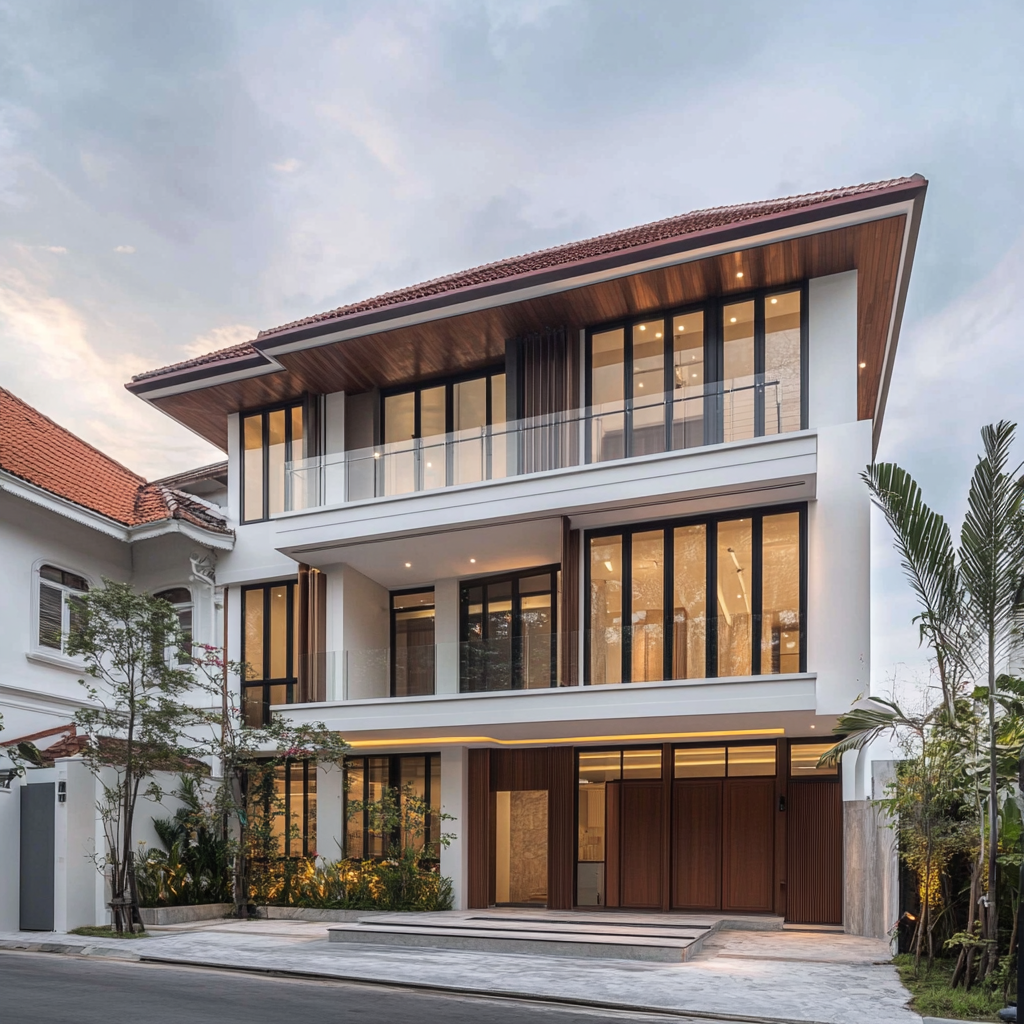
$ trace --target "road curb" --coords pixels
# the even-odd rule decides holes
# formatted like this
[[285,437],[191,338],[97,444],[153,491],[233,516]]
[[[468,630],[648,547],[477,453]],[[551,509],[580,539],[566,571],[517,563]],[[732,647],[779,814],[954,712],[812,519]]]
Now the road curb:
[[35,942],[16,940],[0,940],[0,950],[40,952],[69,955],[88,956],[105,959],[113,959],[133,961],[139,961],[143,958],[138,954],[121,948],[96,945],[87,943]]

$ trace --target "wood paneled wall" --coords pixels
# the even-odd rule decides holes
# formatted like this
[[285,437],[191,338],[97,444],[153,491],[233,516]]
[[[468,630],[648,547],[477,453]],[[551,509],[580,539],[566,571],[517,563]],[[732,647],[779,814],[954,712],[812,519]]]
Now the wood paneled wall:
[[789,787],[788,813],[789,825],[788,879],[788,921],[806,924],[842,924],[843,877],[842,868],[842,817],[841,786],[838,779],[793,780]]
[[468,868],[467,902],[470,909],[483,908],[489,906],[492,880],[491,855],[492,818],[491,814],[490,759],[492,751],[486,748],[469,750],[468,773],[467,825],[468,837]]
[[574,750],[570,747],[548,748],[549,766],[549,810],[548,814],[549,836],[548,863],[549,874],[548,893],[548,905],[550,909],[571,910],[575,902],[574,877],[577,842],[575,823],[576,780]]

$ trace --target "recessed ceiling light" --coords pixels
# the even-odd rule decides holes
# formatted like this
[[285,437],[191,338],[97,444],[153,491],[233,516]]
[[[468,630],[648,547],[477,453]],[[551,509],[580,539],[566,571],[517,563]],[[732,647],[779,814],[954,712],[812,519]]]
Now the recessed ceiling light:
[[684,325],[679,325],[678,327],[678,331],[682,333],[685,329]]
[[778,301],[777,298],[772,298],[771,300],[771,304],[777,304]]
[[432,464],[431,462],[427,462],[426,464],[427,468],[432,468]]
[[411,563],[407,562],[405,564],[406,569],[407,568],[411,568]]
[[737,272],[736,276],[738,279],[742,279],[744,275],[742,271],[738,272]]
[[866,368],[866,362],[859,362],[859,368],[864,369],[862,368]]
[[814,729],[816,725],[812,724],[810,726],[811,729]]
[[639,329],[642,331],[645,331],[646,329],[646,325],[640,325]]
[[605,567],[606,567],[608,571],[613,571],[614,567],[612,562],[610,561],[605,561]]
[[644,386],[642,382],[639,382],[638,385],[639,388],[643,388]]
[[475,558],[471,558],[469,559],[470,563],[474,564],[476,563],[476,559]]
[[736,323],[736,318],[734,317],[732,317],[730,321],[732,323]]
[[661,332],[657,332],[655,335],[656,338],[660,338],[662,337],[662,333]]

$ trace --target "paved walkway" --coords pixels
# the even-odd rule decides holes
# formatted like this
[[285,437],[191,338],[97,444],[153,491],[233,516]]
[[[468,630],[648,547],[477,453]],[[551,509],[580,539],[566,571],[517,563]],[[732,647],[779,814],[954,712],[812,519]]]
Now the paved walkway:
[[273,920],[248,922],[221,921],[153,929],[153,938],[137,940],[95,939],[46,933],[0,933],[0,948],[44,944],[93,955],[113,955],[166,962],[293,973],[453,990],[567,999],[600,1005],[659,1009],[700,1015],[840,1024],[919,1024],[921,1017],[907,1009],[908,994],[899,981],[885,942],[826,931],[785,930],[772,932],[722,931],[708,939],[702,952],[689,963],[672,964],[562,958],[329,943],[325,923]]

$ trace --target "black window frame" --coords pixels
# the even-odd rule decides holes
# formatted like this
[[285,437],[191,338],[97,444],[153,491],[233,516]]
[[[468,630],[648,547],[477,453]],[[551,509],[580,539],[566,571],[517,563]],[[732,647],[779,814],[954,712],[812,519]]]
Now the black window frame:
[[[390,666],[389,675],[390,697],[396,697],[396,672],[397,666],[396,649],[396,612],[406,609],[395,609],[395,598],[409,595],[430,593],[434,595],[435,600],[430,606],[435,613],[434,622],[434,646],[436,652],[436,591],[434,585],[417,587],[389,591],[389,634]],[[436,692],[436,656],[435,654],[434,675],[434,685],[431,692]]]
[[[704,411],[704,446],[721,443],[723,436],[721,391],[713,386],[723,384],[724,347],[724,308],[748,301],[754,301],[754,375],[763,379],[755,387],[755,438],[764,436],[765,301],[772,296],[800,291],[800,394],[801,430],[808,429],[808,355],[809,349],[808,282],[804,280],[785,286],[755,289],[690,304],[667,307],[646,313],[588,326],[585,330],[584,379],[585,406],[589,411],[593,406],[593,336],[617,329],[623,330],[623,409],[624,423],[623,458],[633,458],[632,412],[635,400],[633,396],[633,326],[662,318],[667,328],[673,318],[701,312],[704,320],[704,369],[706,393]],[[663,332],[664,346],[664,395],[670,395],[674,392],[672,354],[673,332],[666,328]],[[671,403],[665,402],[665,452],[673,451],[672,440],[673,419]],[[592,437],[590,429],[586,431],[586,463],[593,462]]]
[[[298,680],[297,673],[298,652],[295,648],[295,622],[298,580],[293,577],[263,583],[243,585],[240,589],[241,646],[241,661],[249,665],[246,649],[246,631],[245,614],[247,593],[263,591],[263,620],[264,632],[262,648],[263,654],[262,675],[260,679],[241,679],[241,691],[242,717],[244,723],[248,690],[262,689],[261,701],[263,709],[262,725],[269,724],[271,718],[270,687],[286,685],[286,704],[294,703]],[[280,678],[268,676],[271,657],[270,646],[267,641],[270,616],[271,590],[283,586],[287,586],[286,603],[287,628],[286,633],[286,662],[292,675]]]
[[[283,852],[276,857],[276,861],[306,858],[316,855],[315,814],[313,831],[311,830],[309,813],[310,779],[314,780],[312,790],[316,791],[316,762],[306,758],[285,758],[282,764],[273,766],[266,791],[260,803],[260,809],[265,817],[269,820],[273,812],[271,805],[277,767],[285,767],[285,781],[282,812],[284,819],[283,842]],[[291,833],[291,772],[302,765],[302,804],[300,834],[293,840]],[[251,784],[251,775],[243,776],[247,801]],[[293,841],[301,843],[301,852],[292,852],[291,848]]]
[[632,637],[627,627],[631,620],[632,605],[631,568],[632,553],[629,539],[632,534],[663,530],[665,546],[663,632],[663,681],[672,681],[674,629],[672,630],[674,581],[673,532],[675,528],[696,525],[706,525],[706,605],[716,609],[715,614],[706,613],[705,644],[705,678],[717,678],[718,630],[717,595],[717,525],[721,522],[752,519],[751,574],[753,595],[751,615],[751,678],[761,676],[761,624],[763,589],[761,585],[763,564],[762,523],[764,517],[797,512],[799,516],[800,673],[806,673],[808,608],[807,603],[808,552],[807,503],[802,502],[721,512],[689,517],[630,523],[585,531],[582,544],[584,567],[584,617],[585,629],[583,685],[616,685],[612,684],[593,684],[590,679],[591,661],[592,608],[590,543],[593,538],[622,536],[622,681],[619,685],[631,685]]
[[[460,648],[464,655],[467,649],[463,645],[478,639],[486,642],[489,637],[471,638],[468,634],[468,603],[463,600],[464,589],[476,586],[486,586],[507,582],[512,583],[512,622],[510,679],[512,683],[508,691],[524,690],[521,646],[515,642],[522,639],[521,624],[522,619],[521,596],[518,590],[518,584],[521,579],[550,574],[552,582],[551,643],[551,682],[549,688],[558,688],[558,608],[560,564],[554,563],[537,567],[475,577],[459,579],[459,626]],[[459,693],[507,692],[503,689],[465,689],[465,657],[459,657]],[[485,632],[487,619],[484,615]]]
[[[279,411],[288,412],[295,408],[301,408],[303,416],[303,439],[305,446],[305,458],[310,458],[317,454],[318,445],[314,444],[315,433],[311,428],[314,418],[313,413],[314,397],[307,395],[300,399],[277,403],[263,407],[239,412],[239,524],[244,525],[269,521],[271,517],[269,510],[269,460],[268,427],[270,414]],[[261,416],[262,457],[261,462],[261,492],[262,500],[261,517],[246,518],[245,421],[255,416]],[[285,415],[285,463],[292,461],[292,417]],[[288,482],[286,473],[285,486],[287,492]]]
[[[348,813],[349,789],[347,772],[350,762],[357,761],[362,762],[363,793],[355,799],[365,803],[369,802],[369,761],[373,758],[386,758],[388,763],[386,787],[400,793],[401,781],[401,761],[406,758],[423,758],[425,770],[424,779],[424,799],[428,807],[433,807],[432,778],[432,766],[435,760],[440,767],[441,755],[439,751],[412,752],[345,755],[343,763],[342,808],[342,853],[344,858],[350,859],[348,825],[350,818]],[[440,856],[441,815],[431,812],[425,825],[423,840],[424,849],[433,844],[438,847],[433,858],[422,857],[422,861],[436,863]],[[369,811],[365,806],[362,815],[362,827],[363,847],[358,859],[365,860],[377,859],[369,852],[370,836],[368,827]],[[389,852],[388,845],[401,842],[400,827],[387,839],[381,857],[386,858]],[[442,807],[439,792],[436,806],[439,813]],[[440,769],[437,781],[440,789]]]

